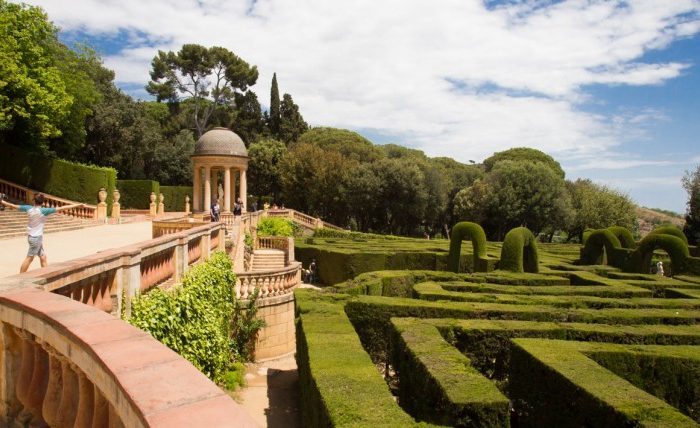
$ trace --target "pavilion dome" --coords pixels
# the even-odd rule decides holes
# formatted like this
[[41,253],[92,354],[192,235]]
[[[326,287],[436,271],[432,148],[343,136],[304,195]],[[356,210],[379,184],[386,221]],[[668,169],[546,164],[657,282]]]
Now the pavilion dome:
[[208,131],[201,136],[196,143],[193,156],[231,156],[248,157],[247,150],[243,141],[239,136],[228,128],[217,127]]

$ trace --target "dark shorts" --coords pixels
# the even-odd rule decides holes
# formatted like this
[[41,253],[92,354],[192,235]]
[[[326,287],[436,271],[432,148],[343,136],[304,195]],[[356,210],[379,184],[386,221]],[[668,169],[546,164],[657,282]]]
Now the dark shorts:
[[28,236],[28,241],[29,247],[28,251],[27,256],[44,256],[45,254],[43,247],[43,236],[36,237]]

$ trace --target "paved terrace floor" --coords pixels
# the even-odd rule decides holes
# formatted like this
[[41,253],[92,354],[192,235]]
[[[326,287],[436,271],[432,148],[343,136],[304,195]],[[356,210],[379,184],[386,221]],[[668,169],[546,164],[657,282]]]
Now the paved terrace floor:
[[[44,236],[44,248],[46,252],[49,265],[85,256],[109,249],[116,248],[151,239],[151,221],[115,225],[106,225],[77,230],[51,233]],[[21,264],[26,255],[28,247],[26,235],[25,237],[6,239],[0,240],[0,278],[17,274]],[[35,257],[29,271],[40,268],[38,257]]]

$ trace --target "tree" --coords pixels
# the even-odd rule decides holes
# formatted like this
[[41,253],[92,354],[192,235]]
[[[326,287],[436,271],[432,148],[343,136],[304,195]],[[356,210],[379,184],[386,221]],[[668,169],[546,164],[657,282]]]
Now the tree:
[[578,238],[582,243],[583,233],[587,228],[599,229],[617,225],[632,229],[636,223],[635,205],[627,195],[602,185],[598,185],[587,179],[579,179],[573,182],[567,182],[568,191],[571,197],[573,212],[570,224],[567,230],[569,239]]
[[699,164],[693,172],[687,170],[682,180],[683,187],[688,194],[687,210],[685,220],[684,232],[688,240],[691,245],[700,245],[700,166]]
[[249,179],[250,193],[259,196],[269,195],[273,197],[273,200],[277,200],[281,189],[281,178],[280,165],[287,151],[284,143],[273,139],[263,139],[250,145],[248,149],[249,162],[248,173]]
[[299,112],[299,108],[293,101],[291,95],[285,93],[281,104],[280,111],[279,137],[281,141],[287,144],[298,140],[301,135],[308,130],[308,125],[304,120],[302,116]]
[[61,47],[57,40],[57,31],[40,8],[19,4],[15,4],[0,0],[0,131],[3,140],[48,153],[48,139],[61,136],[61,128],[69,113],[74,100],[67,90],[64,74],[56,60],[57,52]]
[[278,85],[275,72],[273,75],[271,86],[270,111],[269,114],[269,125],[270,131],[274,137],[279,138],[281,119],[281,112],[280,99]]
[[495,153],[484,161],[485,172],[490,172],[495,166],[499,162],[506,160],[536,162],[540,162],[546,164],[551,168],[563,179],[565,174],[559,163],[550,156],[540,150],[524,147],[518,147]]
[[236,116],[233,128],[236,133],[241,137],[248,147],[260,137],[264,132],[264,123],[262,114],[262,110],[255,93],[249,90],[244,95],[236,94]]
[[209,48],[195,44],[184,44],[178,53],[159,51],[152,62],[151,80],[146,87],[149,93],[156,96],[158,101],[165,100],[178,103],[182,98],[193,99],[193,120],[198,138],[206,131],[211,117],[217,108],[232,104],[236,91],[244,91],[256,82],[258,75],[257,67],[252,66],[225,48],[216,46]]
[[376,146],[370,141],[357,133],[349,130],[327,127],[316,127],[310,129],[300,136],[298,143],[305,143],[314,145],[326,151],[335,151],[339,152],[344,156],[359,162],[373,162],[386,156],[380,147]]

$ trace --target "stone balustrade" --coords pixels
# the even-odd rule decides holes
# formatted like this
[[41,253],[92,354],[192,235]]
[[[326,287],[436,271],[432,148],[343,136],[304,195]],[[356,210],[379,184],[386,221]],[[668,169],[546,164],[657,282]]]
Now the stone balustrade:
[[307,229],[328,228],[338,230],[343,230],[342,228],[325,222],[322,220],[292,209],[271,209],[265,211],[266,215],[272,217],[279,217],[288,218],[296,222]]
[[295,260],[294,247],[294,238],[290,237],[276,236],[267,236],[263,237],[257,236],[255,240],[255,249],[275,249],[283,251],[285,255],[285,266],[291,261]]
[[19,281],[4,281],[0,288],[0,396],[0,426],[99,427],[178,427],[211,426],[252,427],[256,425],[243,409],[187,361],[146,333],[95,308]]
[[27,283],[40,286],[45,290],[66,296],[90,306],[96,307],[106,312],[117,313],[130,313],[130,299],[136,294],[168,281],[178,281],[191,264],[207,258],[212,250],[225,250],[221,223],[208,223],[197,227],[128,246],[109,250],[10,277],[6,280]]
[[236,272],[236,283],[234,287],[236,298],[246,300],[251,296],[255,288],[260,288],[259,297],[262,299],[292,293],[295,287],[301,283],[301,262],[293,262],[286,266],[282,269],[267,271]]
[[152,238],[157,238],[165,235],[177,233],[204,225],[206,222],[195,220],[185,216],[179,217],[152,221]]
[[[21,201],[32,205],[35,191],[26,187],[15,184],[6,180],[0,179],[0,193],[4,193],[11,199]],[[97,206],[87,204],[82,207],[63,211],[60,214],[83,219],[97,220]],[[67,205],[78,204],[76,202],[43,193],[45,200],[44,207],[56,208]]]

